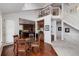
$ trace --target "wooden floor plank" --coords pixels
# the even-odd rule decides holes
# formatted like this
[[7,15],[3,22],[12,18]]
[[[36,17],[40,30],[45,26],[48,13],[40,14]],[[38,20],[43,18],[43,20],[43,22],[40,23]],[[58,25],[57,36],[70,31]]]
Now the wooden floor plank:
[[[43,48],[41,48],[43,49],[36,53],[35,52],[31,52],[31,56],[57,56],[57,54],[51,45],[50,45],[46,43],[45,43]],[[2,56],[14,56],[13,47],[13,45],[11,45],[3,47]]]

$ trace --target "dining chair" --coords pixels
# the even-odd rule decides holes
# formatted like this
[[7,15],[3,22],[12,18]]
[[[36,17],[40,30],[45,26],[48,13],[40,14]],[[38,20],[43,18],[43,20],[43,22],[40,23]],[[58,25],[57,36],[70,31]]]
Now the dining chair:
[[32,51],[37,53],[38,51],[39,53],[39,43],[37,42],[33,42],[31,45]]
[[29,38],[33,43],[35,41],[34,34],[29,34]]
[[40,51],[43,51],[44,49],[44,35],[43,31],[40,31],[38,35],[39,47]]
[[17,49],[18,57],[19,55],[22,56],[26,56],[27,55],[28,45],[27,45],[25,40],[21,39],[18,40],[18,43],[17,47],[18,45]]
[[31,46],[33,52],[39,52],[39,44],[35,39],[33,34],[29,34],[29,37],[31,41],[32,41]]
[[18,35],[14,35],[13,38],[14,38],[14,42],[13,47],[14,55],[17,55],[17,40],[19,39]]

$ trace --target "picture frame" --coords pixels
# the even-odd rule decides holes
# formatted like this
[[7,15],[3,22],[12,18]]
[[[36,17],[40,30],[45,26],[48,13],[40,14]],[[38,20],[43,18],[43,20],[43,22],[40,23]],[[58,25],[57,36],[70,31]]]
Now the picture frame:
[[49,31],[49,25],[45,25],[45,31]]
[[65,32],[68,33],[70,32],[70,28],[65,28]]
[[63,29],[60,27],[58,27],[58,31],[61,31]]

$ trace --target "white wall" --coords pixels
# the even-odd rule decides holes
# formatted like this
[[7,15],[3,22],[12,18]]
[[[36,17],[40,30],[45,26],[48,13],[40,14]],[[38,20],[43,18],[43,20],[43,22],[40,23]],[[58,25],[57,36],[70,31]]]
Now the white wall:
[[[44,19],[44,42],[46,42],[50,44],[51,44],[51,15],[50,15],[36,19],[36,21],[39,21]],[[35,32],[38,33],[38,29],[37,22],[35,24]],[[45,31],[45,25],[49,25],[49,31]]]
[[79,30],[79,13],[73,13],[69,14],[65,14],[63,18],[63,20],[67,23],[68,23],[74,27],[75,28]]
[[0,48],[2,44],[2,15],[0,11]]
[[3,15],[3,18],[12,18],[10,19],[14,18],[12,19],[16,18],[20,18],[30,20],[35,21],[36,20],[38,16],[39,10],[27,10],[29,11],[24,11],[16,13],[7,14]]
[[[12,33],[12,35],[13,35],[14,32],[14,36],[15,34],[19,34],[19,18],[22,18],[22,19],[28,19],[29,20],[35,21],[37,19],[38,16],[38,10],[35,10],[35,11],[24,11],[24,12],[19,12],[19,13],[6,14],[6,15],[3,15],[3,19],[5,19],[5,20],[11,20],[11,23],[8,24],[8,25],[6,25],[6,27],[10,27],[6,29],[6,31],[11,29],[13,32],[11,32],[10,34]],[[7,39],[7,38],[12,38],[12,36],[6,36],[6,40],[9,40],[9,39]],[[14,30],[12,30],[11,28],[13,28]],[[10,40],[10,42],[14,40]],[[7,32],[7,34],[6,35],[9,33]],[[13,21],[13,23],[12,22]],[[13,25],[13,24],[15,24]],[[11,23],[12,23],[12,24]],[[6,43],[7,43],[7,42]],[[8,43],[9,43],[9,42]]]
[[2,19],[2,37],[3,35],[2,40],[3,45],[5,42],[6,31],[4,30],[6,30],[5,26],[6,22],[5,24],[5,19]]
[[14,29],[15,25],[14,20],[6,20],[6,41],[4,42],[9,43],[13,43],[13,36],[15,33],[14,34],[15,27]]
[[60,40],[61,40],[61,34],[62,32],[61,31],[63,30],[59,31],[58,32],[58,27],[61,27],[61,22],[57,22],[57,27],[56,25],[57,30],[56,28],[57,39]]
[[[69,41],[75,44],[79,43],[79,31],[70,26],[66,24],[64,24],[64,39]],[[65,28],[70,28],[70,32],[68,33],[65,32]]]
[[[51,19],[51,35],[54,35],[54,41],[58,40],[56,38],[56,28],[57,24],[56,23],[56,19]],[[49,24],[50,24],[50,23],[49,22]]]
[[51,19],[51,34],[55,33],[54,32],[54,25],[55,21],[54,23],[55,20]]
[[[44,38],[45,42],[50,43],[51,43],[51,16],[50,15],[46,17],[45,16],[44,23]],[[45,25],[49,25],[49,31],[45,31]]]

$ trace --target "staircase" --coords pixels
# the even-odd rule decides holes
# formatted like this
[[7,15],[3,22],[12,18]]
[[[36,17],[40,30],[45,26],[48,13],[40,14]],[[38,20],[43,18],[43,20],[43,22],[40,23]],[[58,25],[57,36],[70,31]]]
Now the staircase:
[[64,13],[63,19],[64,23],[68,24],[69,25],[74,28],[74,29],[79,30],[79,13]]

